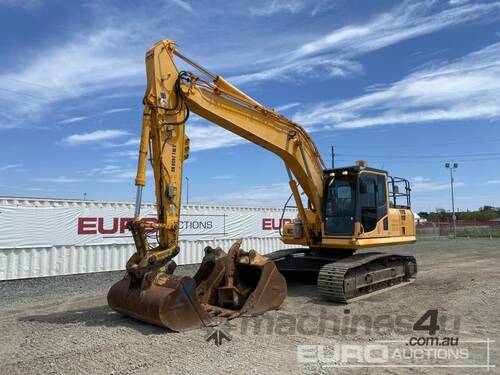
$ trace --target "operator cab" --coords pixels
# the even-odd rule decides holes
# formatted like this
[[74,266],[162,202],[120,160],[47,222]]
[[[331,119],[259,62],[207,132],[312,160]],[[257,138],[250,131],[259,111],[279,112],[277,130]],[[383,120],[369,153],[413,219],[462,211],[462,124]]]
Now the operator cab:
[[[353,236],[355,231],[355,222],[360,223],[365,234],[375,230],[380,220],[384,220],[383,224],[384,230],[388,230],[388,211],[390,207],[410,209],[410,190],[409,182],[404,179],[390,177],[386,171],[367,167],[366,162],[359,160],[355,166],[325,170],[325,179],[324,230],[326,236]],[[390,191],[388,185],[392,186]],[[405,192],[400,192],[401,188]]]

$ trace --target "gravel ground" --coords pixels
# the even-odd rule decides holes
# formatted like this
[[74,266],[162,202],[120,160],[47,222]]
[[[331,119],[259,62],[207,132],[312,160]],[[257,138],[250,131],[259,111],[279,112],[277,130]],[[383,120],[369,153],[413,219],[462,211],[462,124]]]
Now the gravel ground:
[[[0,330],[4,339],[0,342],[0,374],[58,374],[97,373],[114,374],[285,373],[370,373],[484,373],[485,368],[428,368],[424,367],[402,368],[336,368],[327,366],[343,364],[339,358],[332,357],[332,353],[339,353],[349,344],[362,344],[367,354],[367,345],[380,345],[379,340],[407,340],[412,336],[427,336],[426,332],[412,331],[413,324],[429,309],[438,309],[440,329],[436,337],[459,337],[461,347],[467,347],[475,365],[486,365],[486,343],[463,343],[468,340],[498,340],[490,345],[490,364],[494,365],[499,354],[498,343],[500,332],[500,240],[461,240],[457,241],[422,241],[412,245],[387,249],[395,253],[413,253],[417,258],[419,269],[416,282],[371,296],[345,306],[321,301],[313,285],[289,284],[288,296],[280,310],[266,313],[262,317],[237,319],[230,322],[220,322],[222,329],[233,339],[218,346],[205,340],[210,330],[199,330],[182,333],[174,333],[127,318],[110,310],[106,303],[106,293],[110,286],[122,276],[117,272],[0,282]],[[298,364],[297,345],[320,345],[325,354],[318,363]],[[421,366],[438,363],[424,358],[403,362]],[[177,274],[194,274],[195,266],[178,267]],[[389,348],[408,348],[407,344],[391,342]],[[361,357],[362,366],[374,365]],[[489,368],[491,374],[499,369]]]

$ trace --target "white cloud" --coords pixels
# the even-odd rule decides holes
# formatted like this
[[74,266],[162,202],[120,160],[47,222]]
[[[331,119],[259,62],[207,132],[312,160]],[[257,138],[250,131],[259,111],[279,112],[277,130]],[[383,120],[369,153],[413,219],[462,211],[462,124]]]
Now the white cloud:
[[266,17],[290,14],[308,13],[309,15],[314,16],[320,12],[333,7],[336,1],[328,0],[267,0],[260,4],[254,4],[249,10],[251,16],[256,17]]
[[112,156],[113,157],[123,158],[124,157],[128,159],[136,160],[138,159],[139,151],[137,150],[128,150],[124,151],[118,151],[113,153]]
[[191,13],[194,13],[194,9],[192,7],[187,1],[183,0],[169,0],[173,3],[185,10]]
[[236,176],[232,174],[226,174],[224,175],[216,175],[211,177],[212,179],[219,180],[227,180],[234,179]]
[[83,121],[84,120],[88,118],[87,116],[75,116],[77,117],[72,117],[62,120],[57,123],[61,124],[66,124]]
[[69,178],[65,176],[60,176],[58,177],[54,177],[38,178],[34,178],[33,181],[40,182],[55,183],[59,184],[60,183],[76,183],[85,181],[86,180],[75,178]]
[[[165,25],[178,16],[180,10],[198,9],[185,0],[171,0],[156,8],[156,13],[166,16],[153,17],[145,8],[138,6],[132,10],[111,8],[111,5],[94,4],[91,8],[96,10],[95,21],[91,28],[84,29],[77,27],[64,39],[48,40],[44,46],[29,52],[29,58],[23,55],[15,56],[22,63],[9,67],[3,67],[0,76],[0,128],[35,125],[62,102],[79,98],[114,97],[124,94],[130,95],[130,88],[144,84],[144,52],[158,36],[159,30],[165,30]],[[363,72],[363,66],[354,59],[363,54],[404,40],[475,20],[487,20],[498,16],[499,3],[460,4],[452,7],[438,6],[431,1],[405,2],[406,3],[363,23],[341,27],[328,33],[316,31],[306,35],[293,30],[284,38],[275,39],[263,34],[254,35],[252,40],[262,48],[257,50],[234,47],[246,43],[234,43],[240,37],[238,33],[217,49],[210,48],[209,68],[222,67],[234,74],[234,83],[249,83],[265,80],[299,80],[303,79],[352,76]],[[303,11],[314,11],[319,7],[327,8],[331,5],[324,1],[303,1]],[[268,6],[295,9],[291,4],[293,0],[285,2],[267,2]],[[83,120],[82,116],[73,116],[60,122],[69,123]],[[207,56],[207,47],[202,45],[198,55]],[[19,102],[19,96],[27,99]],[[99,17],[102,13],[110,16]],[[177,19],[175,24],[181,26]]]
[[23,190],[28,191],[36,192],[47,191],[47,189],[35,187],[25,187],[27,188],[23,188]]
[[69,145],[78,145],[78,144],[94,142],[112,139],[118,138],[129,134],[128,132],[121,130],[98,130],[93,132],[80,134],[74,134],[67,137],[62,140],[62,143]]
[[105,165],[105,166],[92,169],[86,173],[86,174],[90,176],[99,175],[113,174],[121,171],[122,168],[120,166],[112,165]]
[[121,143],[111,143],[107,142],[102,144],[102,147],[107,148],[123,147],[132,146],[139,146],[140,142],[140,138],[133,138]]
[[186,132],[190,140],[190,150],[193,152],[234,146],[245,142],[245,139],[235,135],[224,129],[214,125],[201,125],[197,120],[188,124]]
[[296,0],[272,0],[266,2],[266,4],[259,8],[255,7],[250,8],[250,14],[253,16],[269,16],[277,14],[288,13],[296,14],[302,11],[306,5],[306,1]]
[[0,172],[7,171],[5,170],[14,169],[23,166],[23,164],[10,164],[6,165],[0,166]]
[[244,190],[218,194],[217,195],[197,196],[193,198],[193,202],[202,203],[233,205],[282,207],[290,195],[291,194],[289,185],[286,183],[273,183],[275,184],[254,186]]
[[[193,113],[187,123],[186,133],[190,140],[190,153],[235,146],[246,142],[246,140],[218,126],[212,124]],[[138,149],[134,150],[126,150],[113,152],[110,156],[115,157],[137,160],[138,156]],[[140,138],[133,138],[123,143],[103,143],[102,146],[111,148],[116,147],[122,147],[139,145]],[[188,160],[193,159],[191,162],[195,160],[192,156]]]
[[25,187],[21,186],[11,185],[0,184],[0,187],[4,189],[12,190],[13,191],[17,191],[21,190],[33,192],[48,191],[47,189],[36,187]]
[[[277,54],[275,58],[263,62],[260,69],[253,72],[243,74],[230,78],[234,82],[239,84],[266,80],[273,80],[294,79],[294,75],[317,73],[317,77],[325,75],[339,77],[351,76],[362,72],[362,65],[352,60],[356,57],[406,40],[477,20],[486,20],[498,17],[500,12],[500,3],[457,4],[448,8],[433,1],[405,1],[404,3],[364,23],[342,27],[308,42],[293,50],[283,54]],[[271,9],[273,2],[265,9]]]
[[[108,164],[94,168],[84,171],[79,171],[84,175],[90,180],[95,182],[104,183],[122,183],[127,181],[131,181],[135,179],[137,171],[134,169],[130,169],[130,162],[127,167],[118,165],[117,161],[115,159],[114,164]],[[145,174],[150,178],[153,174],[152,170],[148,168]],[[137,158],[137,153],[135,153],[135,157]]]
[[[136,178],[137,172],[136,170],[125,170],[119,169],[114,171],[109,171],[104,178],[97,179],[96,182],[107,183],[122,183],[128,181],[132,181]],[[146,173],[147,178],[153,176],[152,170],[148,169]]]
[[132,109],[130,108],[114,108],[116,109],[112,109],[104,111],[103,114],[110,114],[129,111]]
[[[42,114],[50,110],[53,105],[64,100],[77,98],[83,95],[107,89],[141,83],[144,75],[143,58],[143,51],[137,49],[131,27],[115,27],[111,26],[90,32],[81,32],[66,42],[56,43],[53,47],[45,48],[37,55],[21,60],[26,62],[9,71],[4,70],[0,75],[0,99],[3,103],[0,118],[0,127],[8,128],[24,125],[39,121]],[[74,117],[65,123],[82,120]],[[24,97],[28,100],[19,101],[17,97]],[[123,45],[130,45],[131,48],[123,48]]]
[[117,173],[111,174],[113,175],[109,178],[99,180],[99,182],[117,182],[123,180],[127,180],[134,179],[136,176],[137,172],[132,170],[130,171],[121,171]]
[[461,5],[469,2],[469,0],[449,0],[449,4],[452,5]]
[[197,162],[199,159],[196,157],[190,155],[189,158],[184,161],[184,164],[188,164]]
[[[412,191],[417,193],[428,192],[438,191],[443,190],[447,190],[451,188],[449,182],[435,182],[428,178],[422,176],[418,176],[411,179],[411,185]],[[460,187],[464,185],[462,182],[455,182],[453,187]]]
[[402,4],[364,24],[347,26],[334,31],[328,35],[306,44],[292,53],[297,56],[307,56],[313,54],[335,50],[341,51],[351,56],[373,51],[408,39],[442,30],[449,27],[479,19],[484,16],[492,16],[500,10],[500,3],[481,3],[450,8],[442,10],[438,10],[434,1],[407,1]]
[[490,180],[492,181],[487,181],[486,184],[500,184],[500,180]]
[[299,106],[303,103],[297,102],[292,102],[294,103],[290,103],[279,106],[274,109],[278,112],[283,112]]
[[481,17],[499,17],[500,3],[480,3],[439,10],[435,1],[405,1],[403,4],[377,17],[372,21],[361,25],[347,26],[335,31],[324,37],[306,44],[295,51],[296,55],[301,56],[333,50],[340,50],[345,52],[350,56],[362,54],[389,46],[405,40],[428,34],[465,23],[481,19]]
[[62,124],[67,124],[71,123],[78,122],[89,119],[99,117],[105,115],[123,112],[129,111],[132,109],[130,108],[116,108],[114,109],[110,109],[94,115],[84,116],[79,116],[67,118],[62,120],[57,123]]
[[[92,177],[92,181],[104,183],[117,183],[129,180],[133,180],[136,176],[136,170],[125,169],[119,165],[113,164],[109,164],[107,165],[101,166],[85,171],[81,172],[87,176]],[[153,173],[148,169],[147,174],[148,176]]]
[[348,129],[382,125],[475,119],[490,119],[500,117],[500,103],[497,99],[500,91],[500,43],[496,43],[450,63],[439,65],[416,72],[391,85],[373,88],[367,94],[338,103],[320,103],[309,107],[307,112],[299,112],[294,115],[294,120],[309,126],[320,124],[326,128]]
[[252,73],[247,73],[240,75],[230,77],[229,80],[235,84],[245,84],[268,80],[283,81],[291,80],[298,81],[321,77],[346,77],[360,74],[363,70],[362,65],[355,61],[340,58],[340,57],[324,55],[326,56],[318,56],[305,59],[297,59],[290,62],[282,61],[272,68],[260,70]]
[[0,6],[14,7],[21,8],[29,10],[39,7],[42,3],[42,0],[0,0]]

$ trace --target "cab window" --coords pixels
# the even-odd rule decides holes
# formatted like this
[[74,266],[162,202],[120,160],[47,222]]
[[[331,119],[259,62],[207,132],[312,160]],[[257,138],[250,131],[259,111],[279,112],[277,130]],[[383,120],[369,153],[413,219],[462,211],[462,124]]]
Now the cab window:
[[387,215],[386,181],[385,176],[371,173],[362,173],[359,178],[360,202],[360,217],[364,232],[370,232],[376,229],[378,221]]
[[346,176],[344,177],[332,179],[328,184],[326,194],[325,219],[325,233],[331,235],[352,235],[354,231],[355,203],[356,187],[355,178]]

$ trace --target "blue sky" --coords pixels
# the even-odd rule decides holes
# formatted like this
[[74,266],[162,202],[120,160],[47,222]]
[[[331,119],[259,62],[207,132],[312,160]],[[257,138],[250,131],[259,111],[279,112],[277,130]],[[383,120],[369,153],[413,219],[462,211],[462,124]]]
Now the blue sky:
[[[301,123],[310,131],[326,162],[330,165],[330,145],[335,145],[337,166],[353,164],[357,159],[367,159],[370,165],[411,180],[413,187],[414,210],[450,209],[449,177],[443,163],[450,160],[460,163],[456,175],[456,204],[459,209],[473,209],[486,204],[500,206],[500,2],[455,0],[443,1],[384,1],[322,0],[220,1],[168,0],[143,2],[125,1],[0,0],[1,57],[0,76],[0,195],[77,198],[116,200],[134,200],[134,180],[145,81],[144,52],[159,39],[174,39],[183,53],[215,73],[223,75],[262,103]],[[289,194],[286,175],[281,161],[270,153],[194,116],[188,126],[192,152],[184,173],[190,180],[190,202],[205,203],[281,206]],[[150,180],[145,200],[153,200]]]

